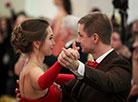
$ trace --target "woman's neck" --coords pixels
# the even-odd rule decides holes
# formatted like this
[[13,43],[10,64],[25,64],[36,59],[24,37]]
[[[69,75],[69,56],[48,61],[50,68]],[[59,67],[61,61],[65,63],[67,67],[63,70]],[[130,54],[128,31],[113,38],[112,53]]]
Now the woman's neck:
[[32,53],[28,55],[28,59],[27,63],[32,63],[38,65],[42,65],[44,60],[44,56],[39,55],[41,54],[38,55],[34,53]]

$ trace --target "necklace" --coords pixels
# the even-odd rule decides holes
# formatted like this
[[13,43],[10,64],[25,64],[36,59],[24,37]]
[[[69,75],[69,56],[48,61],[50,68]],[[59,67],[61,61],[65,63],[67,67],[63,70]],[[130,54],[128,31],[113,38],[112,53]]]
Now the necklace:
[[38,64],[34,62],[30,61],[26,64],[31,63],[32,63],[32,64],[37,66],[43,70],[45,72],[47,69],[46,65],[44,63]]

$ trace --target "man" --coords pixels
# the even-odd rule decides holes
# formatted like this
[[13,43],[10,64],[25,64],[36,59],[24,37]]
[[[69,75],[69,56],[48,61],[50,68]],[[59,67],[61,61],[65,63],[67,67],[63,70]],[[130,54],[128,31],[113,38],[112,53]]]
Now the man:
[[[83,63],[70,57],[71,53],[67,50],[63,49],[63,50],[59,56],[57,60],[61,63],[60,64],[67,68],[69,68],[76,76],[76,80],[75,78],[71,81],[62,85],[63,91],[63,98],[62,102],[125,102],[129,93],[131,85],[131,68],[128,61],[124,59],[120,56],[111,48],[110,43],[110,39],[112,31],[112,27],[109,18],[104,14],[98,12],[94,12],[96,13],[89,14],[83,17],[79,20],[79,24],[78,33],[79,34],[78,39],[78,44],[79,42],[82,48],[82,52],[89,53],[91,53],[97,62],[93,67],[90,62],[91,67],[87,64],[83,64]],[[98,66],[96,66],[97,64],[98,62]]]

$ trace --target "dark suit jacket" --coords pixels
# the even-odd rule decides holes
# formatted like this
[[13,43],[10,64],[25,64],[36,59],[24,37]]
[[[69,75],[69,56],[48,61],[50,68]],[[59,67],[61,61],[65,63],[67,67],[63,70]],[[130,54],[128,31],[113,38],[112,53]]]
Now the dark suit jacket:
[[128,61],[124,59],[120,56],[114,51],[113,50],[110,54],[105,57],[102,61],[96,68],[97,69],[93,69],[86,64],[85,67],[85,71],[84,78],[81,80],[79,80],[75,78],[69,82],[62,85],[63,91],[63,98],[62,102],[126,102],[127,97],[129,93],[131,86],[131,67]]

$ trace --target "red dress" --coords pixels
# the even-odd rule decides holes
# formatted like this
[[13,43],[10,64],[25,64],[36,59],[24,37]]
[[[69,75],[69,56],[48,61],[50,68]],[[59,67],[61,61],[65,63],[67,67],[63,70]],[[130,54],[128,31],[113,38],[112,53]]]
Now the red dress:
[[45,96],[45,97],[38,99],[34,99],[36,100],[33,99],[34,100],[24,98],[25,97],[21,97],[21,102],[61,102],[61,97],[62,93],[61,88],[56,84],[55,84],[51,85],[51,87],[49,89],[48,95]]
[[[40,87],[44,90],[47,88],[49,89],[48,92],[48,93],[45,97],[37,99],[27,99],[21,96],[21,102],[61,102],[62,91],[60,87],[58,84],[62,84],[63,83],[67,82],[74,78],[74,75],[66,74],[58,74],[60,71],[62,66],[60,65],[58,61],[52,66],[52,67],[47,70],[44,74],[39,77],[38,82]],[[55,83],[53,82],[57,82]],[[58,83],[57,85],[56,83],[57,83]]]

